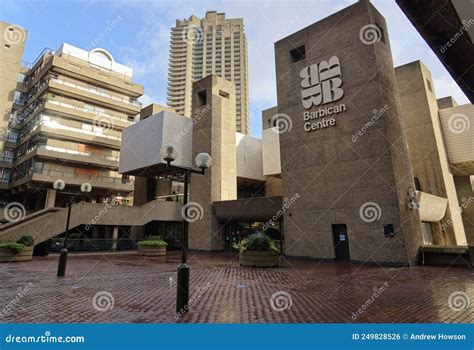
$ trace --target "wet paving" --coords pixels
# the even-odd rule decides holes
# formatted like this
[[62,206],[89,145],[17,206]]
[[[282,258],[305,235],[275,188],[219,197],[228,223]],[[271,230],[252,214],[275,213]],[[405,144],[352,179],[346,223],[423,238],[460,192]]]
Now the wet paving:
[[125,323],[265,323],[290,323],[419,322],[474,323],[474,313],[471,300],[474,304],[474,270],[468,268],[442,267],[383,267],[282,258],[281,267],[268,269],[238,267],[238,255],[221,253],[190,253],[189,264],[191,270],[189,312],[182,314],[175,313],[176,283],[176,271],[180,257],[179,252],[169,252],[166,258],[145,258],[130,252],[113,254],[70,254],[66,277],[56,278],[57,254],[44,258],[36,256],[32,262],[0,264],[0,322],[65,323],[94,323],[98,322]]

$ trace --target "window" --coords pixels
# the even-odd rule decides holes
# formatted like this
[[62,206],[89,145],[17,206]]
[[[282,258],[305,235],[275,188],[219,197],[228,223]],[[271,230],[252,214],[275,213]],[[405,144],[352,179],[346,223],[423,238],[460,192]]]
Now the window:
[[426,79],[427,85],[428,90],[432,93],[433,93],[433,91],[431,83],[428,79]]
[[384,231],[385,237],[393,238],[395,236],[394,225],[392,224],[386,224],[388,225],[384,225]]
[[420,182],[418,177],[415,177],[414,180],[415,185],[415,189],[418,191],[421,191],[421,187]]
[[206,90],[204,90],[200,92],[199,91],[197,95],[198,99],[199,105],[202,106],[207,104],[207,94]]
[[291,63],[295,63],[304,59],[305,59],[305,46],[303,45],[290,51],[290,53]]
[[219,90],[219,96],[226,98],[229,98],[229,93],[225,92],[226,91]]

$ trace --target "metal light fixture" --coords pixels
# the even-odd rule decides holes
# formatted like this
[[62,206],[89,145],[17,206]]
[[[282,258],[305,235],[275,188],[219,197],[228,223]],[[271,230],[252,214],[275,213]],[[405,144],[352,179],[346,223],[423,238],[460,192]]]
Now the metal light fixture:
[[408,208],[413,210],[417,210],[421,207],[420,206],[417,195],[417,190],[414,188],[409,186],[407,196],[408,194]]
[[62,180],[57,180],[55,181],[54,181],[53,185],[53,189],[58,190],[63,190],[65,187],[65,182]]
[[[72,201],[78,192],[74,193],[66,193],[74,196],[67,202],[67,215],[65,232],[65,236],[62,249],[61,249],[59,258],[57,274],[58,277],[62,277],[65,276],[67,261],[68,254],[67,243],[69,236],[69,228],[71,213],[72,205]],[[63,190],[65,187],[65,181],[57,179],[53,184],[53,188],[56,190]],[[89,193],[92,191],[92,187],[90,183],[82,183],[79,190],[83,193]]]
[[[177,152],[172,145],[167,145],[162,148],[160,153],[163,160],[165,160],[168,168],[173,169],[178,172],[182,172],[184,176],[184,185],[183,208],[185,213],[186,213],[188,201],[188,190],[191,174],[192,173],[204,175],[206,170],[212,165],[212,159],[210,155],[206,153],[199,153],[194,160],[199,170],[187,167],[171,165],[171,162],[177,158]],[[181,244],[182,249],[181,262],[178,268],[177,281],[176,312],[180,314],[187,311],[187,307],[189,299],[189,278],[190,270],[187,264],[188,234],[188,222],[185,218],[186,215],[183,215],[183,238]]]
[[163,146],[160,152],[161,158],[166,161],[167,165],[168,165],[176,159],[178,155],[178,153],[174,146],[172,145],[167,145]]
[[202,170],[204,170],[210,168],[212,163],[212,159],[210,155],[207,153],[200,153],[196,156],[195,160],[196,166]]

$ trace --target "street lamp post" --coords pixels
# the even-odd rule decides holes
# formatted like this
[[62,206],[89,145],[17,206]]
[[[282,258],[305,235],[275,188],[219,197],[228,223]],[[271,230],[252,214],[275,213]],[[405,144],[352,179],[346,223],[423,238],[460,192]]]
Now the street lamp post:
[[183,208],[182,217],[183,215],[183,236],[181,244],[182,248],[181,261],[180,265],[178,266],[177,283],[176,312],[181,313],[187,311],[185,307],[188,305],[189,297],[189,274],[190,270],[187,264],[188,234],[187,206],[188,202],[188,188],[191,173],[195,173],[203,175],[205,174],[205,170],[211,166],[212,160],[211,156],[206,153],[199,153],[195,159],[196,166],[201,170],[197,170],[192,168],[170,165],[177,157],[177,150],[171,145],[166,145],[161,150],[161,158],[166,161],[167,167],[180,171],[184,174],[184,185]]
[[[65,233],[65,237],[63,242],[63,246],[60,253],[57,272],[57,276],[61,277],[65,276],[68,254],[67,243],[69,236],[69,228],[71,212],[73,197],[67,202],[67,215]],[[56,180],[53,184],[53,188],[56,190],[61,191],[65,188],[65,183],[61,180]],[[82,183],[80,192],[84,193],[88,193],[92,191],[92,186],[88,183]],[[78,192],[74,193],[67,193],[75,196],[80,193]]]

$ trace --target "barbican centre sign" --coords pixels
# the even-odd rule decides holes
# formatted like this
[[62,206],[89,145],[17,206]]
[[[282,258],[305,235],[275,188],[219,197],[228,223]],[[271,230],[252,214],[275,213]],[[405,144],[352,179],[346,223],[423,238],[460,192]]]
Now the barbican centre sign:
[[[310,109],[315,106],[319,106],[340,100],[344,94],[342,87],[342,78],[339,58],[336,56],[331,56],[328,61],[323,60],[319,63],[313,64],[304,68],[300,71],[302,104],[305,109]],[[315,111],[306,111],[303,113],[304,125],[305,132],[315,131],[331,127],[336,125],[335,115],[346,110],[345,104],[341,104],[330,107],[322,107]]]

